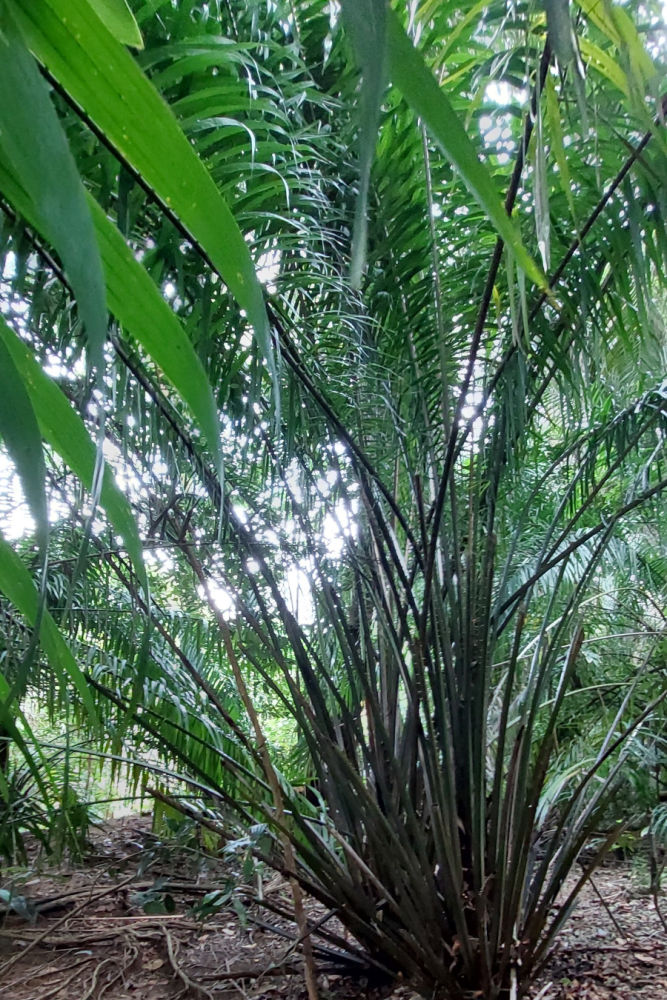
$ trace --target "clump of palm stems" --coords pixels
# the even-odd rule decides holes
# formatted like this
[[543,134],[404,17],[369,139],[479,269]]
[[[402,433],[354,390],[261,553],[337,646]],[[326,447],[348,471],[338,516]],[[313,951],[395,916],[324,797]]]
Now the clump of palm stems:
[[[55,677],[98,744],[94,753],[151,773],[156,796],[227,837],[260,830],[252,851],[292,881],[300,939],[309,947],[303,890],[322,902],[353,935],[347,958],[390,976],[400,973],[434,998],[516,997],[527,989],[588,875],[624,827],[609,816],[634,736],[649,731],[656,746],[664,726],[664,616],[659,592],[667,576],[658,510],[665,481],[664,307],[659,279],[665,256],[663,116],[654,62],[625,8],[582,6],[578,42],[567,6],[551,4],[548,21],[533,7],[409,5],[362,4],[373,30],[345,3],[349,38],[329,4],[212,6],[135,3],[118,41],[83,1],[39,0],[37,13],[9,2],[6,34],[17,73],[2,72],[38,104],[57,92],[47,139],[60,157],[66,133],[75,161],[63,161],[64,190],[115,323],[95,341],[99,302],[82,279],[80,261],[28,169],[29,139],[4,147],[0,176],[16,270],[7,283],[27,301],[28,319],[9,294],[0,347],[22,389],[27,431],[6,417],[3,430],[38,524],[35,551],[0,549],[0,581],[27,635],[39,633],[49,670],[33,644],[6,671],[0,727],[38,768],[21,698],[36,677]],[[65,388],[85,410],[80,422],[43,369],[63,358]],[[566,886],[572,865],[592,833],[599,835],[593,860]],[[616,634],[625,638],[600,686],[592,674]],[[89,371],[76,363],[84,345],[70,311],[74,295],[88,335]],[[20,447],[40,454],[46,439],[50,466],[30,477]],[[85,82],[103,57],[109,88],[100,95]],[[46,494],[64,515],[47,538]],[[119,43],[142,40],[141,70]],[[489,135],[481,159],[469,118]],[[506,137],[494,152],[485,115]],[[89,492],[85,510],[66,467]],[[579,43],[595,75],[581,77]],[[115,488],[105,453],[126,484]]]

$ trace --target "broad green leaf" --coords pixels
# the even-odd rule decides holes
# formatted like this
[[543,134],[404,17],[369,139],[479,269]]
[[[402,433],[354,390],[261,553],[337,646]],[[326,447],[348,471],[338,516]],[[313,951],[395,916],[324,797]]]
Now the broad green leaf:
[[600,1],[602,0],[573,0],[577,5],[585,14],[588,19],[607,37],[618,47],[621,40],[613,21],[609,16],[609,12],[611,5],[608,0]]
[[[7,356],[27,396],[34,415],[44,438],[74,472],[88,490],[92,489],[96,458],[96,447],[81,419],[72,408],[62,391],[43,371],[25,343],[0,318],[0,357]],[[143,585],[147,586],[140,539],[129,503],[116,484],[110,469],[106,465],[103,476],[100,502],[116,532],[121,536]]]
[[59,255],[76,297],[90,346],[90,361],[98,367],[101,361],[107,321],[104,284],[98,250],[81,180],[56,113],[51,102],[47,86],[13,22],[5,13],[1,20],[0,45],[0,158],[21,181],[22,186],[29,196],[42,230]]
[[507,246],[511,249],[518,264],[539,287],[547,289],[546,277],[524,247],[519,232],[505,211],[491,176],[482,162],[446,95],[438,85],[419,52],[412,44],[394,12],[390,10],[388,16],[389,71],[392,81],[401,91],[413,110],[423,121],[445,155],[456,168],[469,191],[486,214]]
[[627,12],[618,5],[610,3],[609,8],[610,15],[621,39],[620,49],[627,52],[632,73],[638,76],[640,86],[654,78],[656,74],[656,68]]
[[143,50],[143,40],[135,18],[125,0],[88,0],[100,19],[111,33],[119,42]]
[[[15,465],[22,482],[25,496],[37,524],[40,547],[45,547],[48,529],[47,504],[45,490],[45,468],[41,437],[34,410],[24,383],[5,344],[0,340],[0,434]],[[4,321],[0,319],[0,331],[7,328]]]
[[137,172],[165,206],[180,220],[196,245],[200,247],[250,318],[273,379],[275,399],[278,407],[278,388],[275,364],[263,295],[248,248],[230,209],[169,108],[125,48],[106,30],[86,0],[33,0],[28,6],[11,6],[35,54],[83,110],[103,132],[106,139]]
[[[62,677],[67,676],[73,684],[93,724],[97,726],[97,715],[93,699],[84,676],[59,630],[49,612],[43,609],[39,636],[41,645],[49,660],[52,667],[58,671]],[[0,534],[0,589],[23,615],[31,626],[37,622],[40,598],[29,573],[18,556],[4,538]]]
[[365,261],[367,234],[367,205],[371,168],[377,139],[381,100],[386,83],[386,0],[342,0],[342,11],[362,74],[362,85],[360,101],[360,176],[356,207],[351,254],[351,279],[353,287],[360,287]]
[[[40,431],[28,389],[4,343],[0,341],[0,436],[15,463],[28,503],[36,522],[36,534],[41,566],[41,586],[33,636],[19,662],[14,678],[14,688],[17,698],[24,691],[38,645],[37,634],[46,602],[46,575],[49,525],[45,481],[46,472]],[[5,326],[4,320],[0,317],[0,326]]]

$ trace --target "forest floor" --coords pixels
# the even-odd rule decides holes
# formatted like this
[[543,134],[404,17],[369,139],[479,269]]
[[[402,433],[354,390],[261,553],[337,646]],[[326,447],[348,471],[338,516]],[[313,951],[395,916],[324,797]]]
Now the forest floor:
[[[205,872],[193,863],[194,854],[188,846],[168,847],[150,833],[150,820],[136,816],[110,822],[94,833],[92,851],[81,864],[0,871],[0,888],[14,893],[11,912],[0,912],[0,998],[10,1000],[176,1000],[183,997],[210,1000],[302,1000],[306,996],[301,963],[292,942],[294,927],[280,911],[290,911],[290,890],[280,877],[269,879],[261,886],[266,906],[246,905],[238,888],[224,906],[203,914],[204,896],[213,888],[229,886],[230,864],[212,863]],[[531,1000],[657,1000],[667,997],[667,938],[653,901],[640,886],[641,864],[623,862],[603,867],[587,887],[560,935],[542,976],[529,993]],[[321,1000],[411,1000],[415,996],[406,985],[371,983],[361,975],[344,972],[331,959],[331,942],[316,939]],[[323,920],[324,911],[315,903],[308,905],[311,921]],[[667,900],[662,892],[662,912],[667,911]]]

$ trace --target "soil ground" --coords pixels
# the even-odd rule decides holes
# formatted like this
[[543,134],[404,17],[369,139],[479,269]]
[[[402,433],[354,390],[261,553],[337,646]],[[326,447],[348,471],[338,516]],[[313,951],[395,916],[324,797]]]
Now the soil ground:
[[[290,912],[290,894],[282,878],[267,879],[262,886],[266,907],[243,906],[238,891],[224,907],[203,919],[200,906],[206,893],[229,882],[229,865],[211,861],[204,872],[193,861],[195,854],[185,847],[167,849],[150,832],[150,820],[137,816],[110,822],[94,834],[92,852],[80,866],[38,867],[0,873],[0,887],[13,886],[14,908],[0,915],[0,999],[10,1000],[172,1000],[189,997],[210,1000],[298,1000],[306,998],[301,961],[293,946],[294,926],[280,911]],[[639,887],[637,864],[618,863],[600,870],[585,890],[559,937],[543,974],[528,996],[533,1000],[667,1000],[667,936],[652,899]],[[372,983],[362,975],[341,971],[327,952],[332,943],[317,939],[320,1000],[410,1000],[414,995],[406,985]],[[325,915],[314,902],[308,910],[314,922]],[[325,925],[343,937],[344,932],[330,921]],[[664,891],[661,909],[667,911]]]

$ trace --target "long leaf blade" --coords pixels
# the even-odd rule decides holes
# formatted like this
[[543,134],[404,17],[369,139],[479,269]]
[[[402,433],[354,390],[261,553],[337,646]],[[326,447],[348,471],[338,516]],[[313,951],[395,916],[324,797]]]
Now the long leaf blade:
[[[36,417],[23,381],[5,344],[0,340],[0,435],[4,440],[8,451],[15,464],[22,483],[26,499],[35,519],[41,548],[45,546],[48,528],[47,505],[45,489],[45,467],[41,437]],[[4,321],[0,320],[0,335],[4,326]]]
[[490,174],[479,158],[472,143],[445,93],[440,89],[418,50],[413,46],[394,12],[389,10],[387,20],[390,76],[414,111],[423,121],[445,155],[456,168],[468,189],[494,226],[506,245],[510,248],[523,271],[542,289],[546,289],[547,283],[544,274],[525,248],[517,230],[505,211]]
[[59,254],[76,296],[90,346],[91,363],[98,366],[102,359],[102,348],[106,335],[105,291],[99,254],[82,183],[45,83],[12,21],[5,13],[0,34],[0,161],[4,160],[11,172],[20,177],[22,186],[30,198],[42,229]]
[[367,205],[371,168],[377,135],[382,94],[386,83],[386,0],[342,0],[342,11],[355,51],[357,60],[363,76],[360,100],[360,176],[355,215],[351,254],[351,280],[354,287],[359,287],[365,263],[367,232]]
[[169,108],[124,47],[106,29],[86,0],[34,0],[28,7],[12,8],[35,54],[83,110],[103,132],[106,139],[139,174],[163,204],[180,220],[197,246],[201,248],[250,319],[273,380],[276,406],[279,402],[276,369],[263,295],[246,242],[227,204]]

